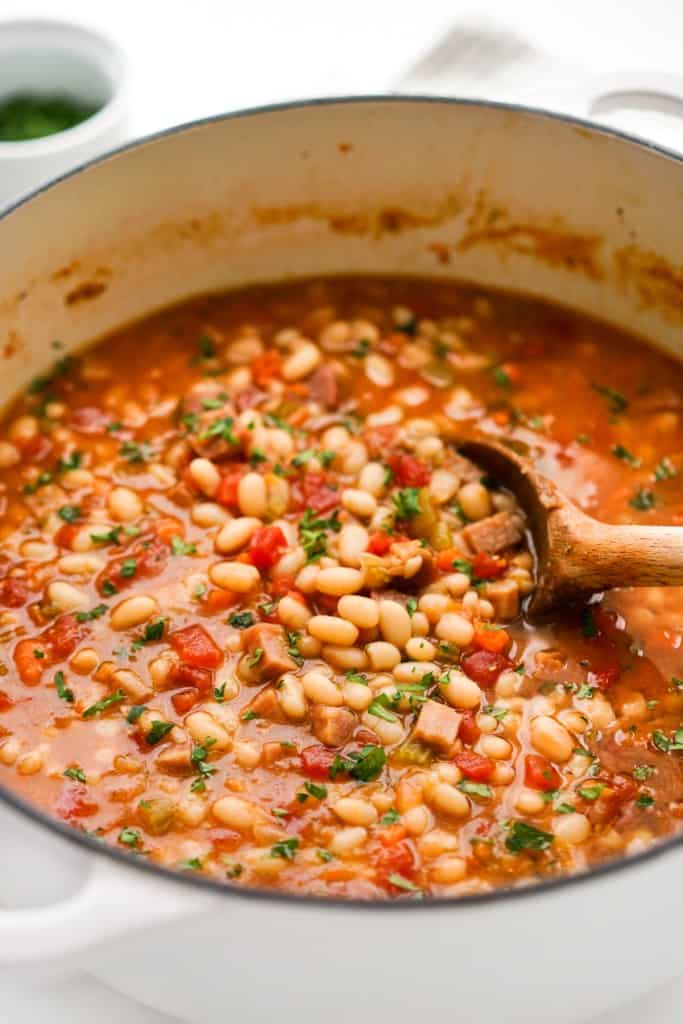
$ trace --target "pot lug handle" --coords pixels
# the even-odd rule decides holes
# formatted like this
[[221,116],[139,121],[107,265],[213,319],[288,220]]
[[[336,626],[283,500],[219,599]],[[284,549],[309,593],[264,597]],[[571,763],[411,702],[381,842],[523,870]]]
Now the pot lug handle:
[[619,110],[648,112],[667,116],[671,123],[657,126],[655,141],[679,151],[683,148],[683,76],[652,71],[626,70],[589,77],[577,83],[574,90],[574,111],[580,115],[599,121]]
[[148,875],[132,870],[101,857],[96,857],[83,886],[76,893],[61,901],[45,906],[4,910],[0,909],[0,966],[61,961],[67,956],[137,929],[168,921],[202,910],[210,902],[210,894]]

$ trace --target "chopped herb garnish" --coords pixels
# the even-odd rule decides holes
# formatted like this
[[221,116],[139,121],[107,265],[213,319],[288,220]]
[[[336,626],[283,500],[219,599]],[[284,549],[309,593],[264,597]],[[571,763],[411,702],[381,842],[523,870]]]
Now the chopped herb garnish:
[[575,813],[576,808],[572,805],[568,803],[562,803],[557,805],[555,809],[558,814],[564,814]]
[[55,686],[59,697],[69,703],[73,703],[75,698],[72,690],[66,686],[64,674],[61,670],[55,673]]
[[142,463],[149,460],[153,453],[152,445],[148,442],[142,442],[138,443],[131,440],[126,440],[119,449],[119,453],[130,463]]
[[490,715],[493,717],[499,722],[503,721],[509,713],[509,709],[500,707],[493,705],[488,705],[484,707],[484,714]]
[[119,571],[120,576],[126,578],[131,578],[135,576],[137,571],[137,560],[134,558],[126,558],[123,562]]
[[241,715],[241,720],[245,722],[251,721],[259,717],[256,712],[250,709]]
[[660,482],[674,477],[678,475],[678,471],[669,458],[665,456],[660,461],[655,467],[653,475],[656,481]]
[[316,852],[319,859],[324,863],[328,863],[334,859],[334,854],[327,850],[323,849],[318,849]]
[[22,489],[22,493],[29,495],[36,493],[39,488],[45,486],[53,480],[51,472],[41,472],[34,481],[25,485]]
[[584,799],[592,802],[597,800],[602,793],[605,787],[604,783],[596,783],[590,786],[582,786],[577,789],[577,794]]
[[82,511],[79,506],[69,505],[65,505],[58,509],[58,513],[57,513],[62,520],[67,523],[71,523],[82,517]]
[[265,452],[260,448],[256,447],[251,450],[249,458],[252,465],[256,465],[267,461],[267,457]]
[[187,870],[196,871],[201,870],[202,866],[201,860],[197,857],[188,859],[177,862],[176,867],[179,870]]
[[411,617],[416,613],[418,606],[417,600],[412,597],[407,600],[406,605],[406,610]]
[[78,782],[85,784],[87,783],[87,778],[84,771],[80,768],[76,767],[71,767],[66,769],[63,773],[64,776]]
[[413,518],[420,513],[419,488],[413,487],[408,487],[399,491],[396,495],[392,496],[392,501],[395,507],[397,518],[401,520],[408,520]]
[[317,517],[311,508],[307,508],[304,515],[299,524],[299,536],[308,562],[317,561],[327,553],[327,531],[338,533],[341,529],[338,510],[334,510],[333,514],[327,519]]
[[683,728],[679,728],[671,738],[667,736],[659,730],[653,731],[651,738],[653,744],[656,748],[665,753],[676,752],[683,750]]
[[179,556],[183,556],[196,554],[197,550],[196,544],[183,541],[179,536],[175,535],[171,538],[171,549],[173,554]]
[[286,860],[293,860],[297,851],[299,844],[299,839],[295,836],[287,839],[279,841],[272,846],[270,852],[271,856],[275,856],[280,857]]
[[654,799],[651,795],[643,793],[637,798],[636,802],[636,806],[641,807],[651,807],[655,803]]
[[490,800],[493,796],[493,791],[490,786],[483,783],[474,782],[463,778],[458,784],[458,788],[465,794]]
[[128,827],[123,829],[119,834],[118,838],[121,843],[134,849],[138,848],[141,837],[141,835],[139,831],[133,828]]
[[397,888],[416,894],[421,894],[422,892],[419,887],[399,873],[393,873],[388,876],[388,881]]
[[304,783],[304,789],[308,795],[312,796],[319,800],[325,799],[328,795],[328,791],[326,786],[308,781]]
[[355,358],[363,358],[368,352],[370,348],[370,341],[367,339],[361,339],[353,350],[349,354]]
[[254,623],[254,617],[252,612],[247,611],[230,614],[227,622],[233,627],[237,629],[245,629],[251,627]]
[[163,638],[165,626],[165,619],[161,618],[155,622],[147,625],[145,628],[142,639],[144,643],[151,643],[160,641]]
[[147,710],[145,705],[135,705],[131,707],[126,716],[127,720],[130,724],[135,724],[139,719],[143,713]]
[[628,408],[629,402],[623,394],[609,387],[603,386],[593,383],[592,386],[594,390],[608,400],[608,408],[610,413],[615,416],[620,414]]
[[233,433],[234,421],[233,417],[219,417],[211,423],[205,431],[200,435],[200,439],[218,438],[224,440],[232,445],[237,446],[238,440]]
[[316,451],[312,449],[307,449],[294,456],[291,460],[291,464],[298,468],[315,459],[320,462],[324,468],[328,468],[334,460],[336,453],[330,450],[322,451]]
[[365,782],[373,780],[380,774],[386,762],[386,754],[383,747],[374,745],[366,745],[359,751],[355,751],[343,756],[336,755],[329,769],[330,778],[334,779],[339,774],[347,773],[356,779]]
[[59,471],[67,471],[76,469],[80,467],[82,463],[83,455],[80,451],[74,450],[66,456],[58,461],[57,467]]
[[619,459],[628,465],[633,468],[638,468],[641,464],[640,460],[621,444],[616,444],[611,447],[611,452]]
[[246,659],[247,665],[250,667],[254,667],[258,664],[262,657],[264,653],[263,648],[257,646],[252,652]]
[[149,745],[155,745],[165,738],[174,727],[174,723],[160,720],[156,720],[152,724],[145,738]]
[[630,506],[640,511],[647,511],[652,509],[656,504],[657,500],[655,494],[650,490],[640,486],[628,503]]
[[367,710],[369,714],[392,723],[397,721],[397,716],[388,709],[392,706],[392,702],[386,693],[380,693],[369,705]]
[[492,369],[492,376],[495,384],[500,387],[505,388],[510,388],[512,384],[511,378],[503,366],[498,365]]
[[214,688],[213,692],[214,698],[218,703],[224,703],[225,699],[225,693],[226,683],[224,682],[219,686]]
[[231,879],[235,879],[239,877],[243,872],[243,867],[240,863],[236,863],[229,867],[226,871],[226,878]]
[[119,421],[115,421],[109,423],[106,427],[106,431],[110,433],[116,432],[122,429],[123,423]]
[[554,839],[553,835],[521,820],[515,820],[508,825],[508,833],[505,845],[510,852],[517,853],[527,850],[538,851],[544,851],[551,845]]
[[96,543],[108,544],[109,543],[117,545],[120,544],[120,536],[123,528],[121,526],[117,526],[104,533],[91,533],[90,538]]
[[576,697],[580,699],[589,699],[593,698],[595,691],[595,687],[586,684],[582,684],[579,688],[576,693]]
[[107,579],[103,581],[102,588],[102,592],[104,596],[112,596],[118,593],[117,588],[111,579]]
[[655,767],[643,763],[634,766],[632,774],[634,779],[638,781],[645,781],[652,777],[655,772]]
[[366,675],[362,674],[355,670],[347,670],[346,677],[349,681],[357,683],[368,687],[368,679]]
[[100,604],[88,612],[80,612],[76,613],[76,620],[79,622],[93,621],[103,616],[108,611],[108,606],[104,604]]
[[98,701],[83,711],[82,717],[88,719],[106,711],[113,706],[125,700],[126,696],[125,692],[121,689],[117,689],[114,693]]

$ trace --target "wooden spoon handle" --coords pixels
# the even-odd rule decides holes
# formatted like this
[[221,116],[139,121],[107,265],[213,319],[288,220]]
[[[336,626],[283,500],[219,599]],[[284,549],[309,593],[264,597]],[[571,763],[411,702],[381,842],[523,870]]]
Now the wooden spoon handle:
[[595,592],[621,586],[634,586],[683,585],[683,528],[668,526],[612,525],[601,523],[586,516],[581,516],[580,531],[573,532],[577,542],[566,553],[566,560],[563,567],[568,580],[579,590]]

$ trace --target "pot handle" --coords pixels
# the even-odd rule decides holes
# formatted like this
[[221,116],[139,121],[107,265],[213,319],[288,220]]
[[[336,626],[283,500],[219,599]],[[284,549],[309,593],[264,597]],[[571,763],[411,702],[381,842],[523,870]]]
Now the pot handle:
[[69,955],[136,929],[178,918],[202,909],[209,901],[209,894],[119,865],[101,856],[93,859],[93,864],[84,884],[77,892],[63,900],[46,906],[6,910],[0,909],[0,966],[62,960]]
[[656,142],[680,151],[683,147],[683,76],[650,71],[631,70],[598,75],[576,82],[572,90],[575,96],[575,112],[598,122],[620,110],[648,112],[667,116],[668,124],[660,120],[656,127]]

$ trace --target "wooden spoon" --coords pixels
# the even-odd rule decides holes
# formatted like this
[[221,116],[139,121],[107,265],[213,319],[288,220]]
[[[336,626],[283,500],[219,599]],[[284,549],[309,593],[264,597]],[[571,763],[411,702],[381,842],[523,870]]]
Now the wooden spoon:
[[554,483],[536,471],[532,462],[502,442],[478,439],[465,442],[458,448],[464,455],[481,466],[512,491],[527,514],[536,554],[536,585],[526,610],[530,617],[545,615],[560,606],[612,588],[625,587],[683,585],[683,528],[669,526],[613,525],[602,523],[587,515],[561,493]]

